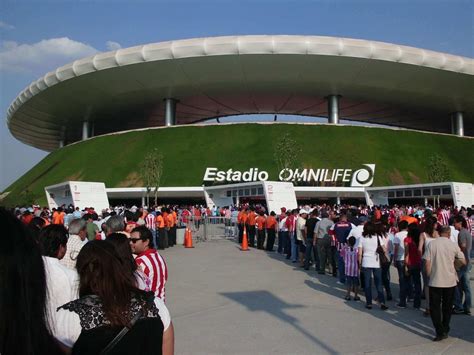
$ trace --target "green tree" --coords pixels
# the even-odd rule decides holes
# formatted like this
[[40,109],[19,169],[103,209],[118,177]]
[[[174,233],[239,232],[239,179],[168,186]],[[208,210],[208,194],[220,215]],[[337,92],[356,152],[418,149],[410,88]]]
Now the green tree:
[[428,178],[430,182],[444,182],[450,180],[450,171],[447,163],[445,159],[437,154],[433,154],[428,159],[428,167],[427,165]]
[[149,195],[152,189],[154,193],[154,204],[157,205],[158,190],[160,185],[162,175],[163,167],[163,155],[156,148],[146,154],[140,166],[140,174],[147,190],[147,203],[149,206]]

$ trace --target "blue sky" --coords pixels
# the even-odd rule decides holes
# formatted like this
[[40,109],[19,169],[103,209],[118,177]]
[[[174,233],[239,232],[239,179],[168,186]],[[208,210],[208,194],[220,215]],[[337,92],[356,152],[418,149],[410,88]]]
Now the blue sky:
[[413,0],[396,1],[374,0],[346,0],[310,1],[300,0],[208,1],[204,0],[194,1],[116,1],[110,0],[80,1],[65,0],[45,1],[1,0],[0,7],[0,192],[43,158],[46,153],[25,145],[15,140],[8,131],[5,121],[6,111],[10,103],[22,89],[47,72],[76,59],[101,51],[160,41],[207,36],[259,34],[285,34],[337,36],[382,41],[418,47],[470,57],[474,57],[474,0]]

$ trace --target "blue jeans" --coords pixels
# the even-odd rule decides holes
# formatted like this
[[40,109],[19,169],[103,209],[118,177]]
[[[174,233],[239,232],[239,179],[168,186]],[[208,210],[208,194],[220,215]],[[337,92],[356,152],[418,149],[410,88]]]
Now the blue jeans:
[[407,297],[409,284],[409,281],[405,273],[405,262],[403,261],[395,261],[395,265],[397,269],[399,278],[399,305],[404,306],[406,306]]
[[314,244],[313,246],[314,239],[312,238],[308,238],[307,241],[306,249],[305,254],[304,268],[307,269],[309,268],[309,264],[313,253],[313,255],[315,262],[316,270],[319,270],[319,258],[316,246]]
[[296,262],[298,259],[298,246],[296,243],[296,232],[292,232],[291,234],[290,232],[291,251],[291,258],[292,262]]
[[414,288],[414,308],[419,308],[421,304],[421,270],[419,266],[409,266],[408,268],[408,272],[409,276],[408,276],[413,284]]
[[[472,304],[470,284],[470,279],[469,272],[472,267],[470,263],[467,266],[462,268],[458,273],[459,281],[457,286],[455,290],[454,303],[454,307],[459,310],[470,311]],[[464,302],[462,302],[463,296],[462,298],[464,292]]]
[[336,251],[337,265],[337,270],[339,281],[340,282],[344,284],[345,282],[345,265],[344,260],[339,251]]
[[281,254],[283,253],[284,249],[284,233],[283,231],[279,231],[278,234],[278,245],[277,252]]
[[158,249],[157,238],[157,231],[154,229],[151,230],[153,239],[153,244],[155,249]]
[[377,291],[378,296],[378,300],[381,304],[385,303],[384,293],[383,292],[381,278],[381,268],[362,268],[363,273],[364,275],[365,285],[364,289],[366,298],[366,304],[371,306],[372,302],[372,274],[373,274],[375,286]]

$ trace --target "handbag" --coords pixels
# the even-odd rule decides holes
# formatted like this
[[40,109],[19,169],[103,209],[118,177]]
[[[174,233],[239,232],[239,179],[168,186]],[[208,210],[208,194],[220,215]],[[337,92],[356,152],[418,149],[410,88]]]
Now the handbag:
[[379,257],[380,265],[383,268],[389,267],[390,265],[390,261],[387,257],[384,250],[380,243],[379,236],[377,236],[377,243],[378,245],[376,251]]

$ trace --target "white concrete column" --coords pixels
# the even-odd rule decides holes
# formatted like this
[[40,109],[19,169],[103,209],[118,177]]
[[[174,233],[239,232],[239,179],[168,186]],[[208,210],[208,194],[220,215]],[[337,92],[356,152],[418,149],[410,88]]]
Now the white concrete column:
[[339,102],[340,96],[338,95],[330,95],[327,97],[328,107],[328,123],[333,124],[339,124]]
[[172,98],[167,98],[163,101],[165,101],[165,125],[167,126],[171,126],[176,125],[176,110],[177,100]]
[[85,140],[89,138],[89,122],[88,120],[84,120],[83,122],[82,133],[82,140]]
[[456,112],[453,114],[452,121],[452,132],[458,136],[464,136],[463,114],[462,112]]
[[89,123],[92,110],[92,106],[88,106],[84,115],[82,130],[82,140],[85,140],[89,138],[90,136],[90,123]]

